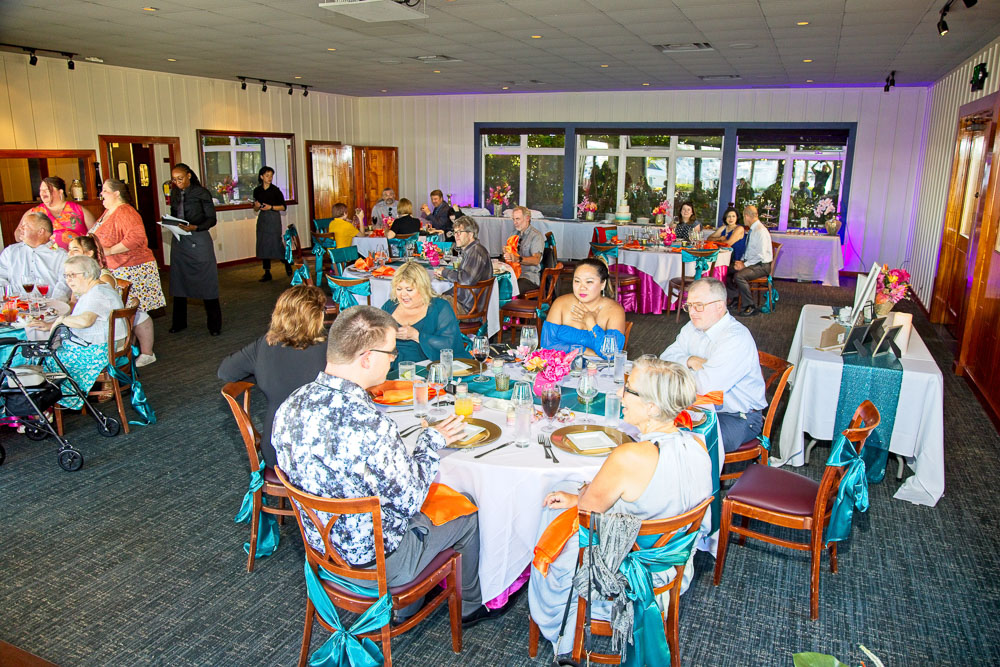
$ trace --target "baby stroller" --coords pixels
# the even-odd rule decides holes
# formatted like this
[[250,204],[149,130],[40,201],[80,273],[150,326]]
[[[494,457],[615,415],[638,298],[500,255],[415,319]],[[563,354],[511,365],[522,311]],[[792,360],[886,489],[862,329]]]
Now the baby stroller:
[[[48,339],[43,341],[27,341],[14,338],[0,338],[0,345],[12,345],[10,353],[0,369],[0,397],[2,404],[0,423],[12,426],[23,426],[25,435],[32,440],[39,441],[51,436],[58,440],[57,462],[65,471],[76,471],[83,466],[83,456],[67,440],[59,435],[44,413],[64,397],[79,397],[97,423],[98,433],[109,438],[118,435],[122,426],[117,419],[107,417],[89,402],[87,396],[70,375],[56,353],[64,340],[72,337],[72,330],[60,324],[51,333]],[[55,372],[44,372],[40,363],[50,358],[59,370]],[[37,361],[38,365],[12,365],[19,352],[25,360]],[[4,461],[6,453],[0,444],[0,465]]]

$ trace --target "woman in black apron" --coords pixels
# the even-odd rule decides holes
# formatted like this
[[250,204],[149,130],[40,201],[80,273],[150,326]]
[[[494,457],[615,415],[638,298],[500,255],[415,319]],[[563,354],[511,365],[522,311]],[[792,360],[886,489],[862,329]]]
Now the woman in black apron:
[[171,214],[188,222],[178,226],[191,234],[172,239],[170,262],[170,289],[173,300],[173,321],[168,333],[178,333],[187,327],[187,298],[202,299],[206,308],[208,330],[212,336],[220,335],[222,322],[217,267],[212,238],[208,230],[216,225],[216,214],[212,197],[209,191],[201,185],[196,175],[186,164],[180,163],[172,167]]
[[272,258],[284,261],[286,274],[290,276],[292,272],[291,265],[285,262],[285,252],[282,236],[282,223],[279,211],[285,211],[285,201],[279,187],[272,185],[274,170],[266,165],[259,170],[258,176],[259,184],[253,192],[254,210],[259,213],[256,228],[256,257],[261,259],[264,272],[260,282],[272,281],[270,270]]

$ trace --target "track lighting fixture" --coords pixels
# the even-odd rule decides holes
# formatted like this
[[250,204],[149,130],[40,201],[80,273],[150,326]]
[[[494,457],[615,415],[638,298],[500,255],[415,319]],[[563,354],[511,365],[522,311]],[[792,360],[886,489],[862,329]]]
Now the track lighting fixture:
[[266,81],[262,81],[262,87],[261,91],[266,93],[268,88],[267,86],[267,82]]
[[293,88],[290,84],[288,87],[288,94],[290,97],[293,93]]
[[246,80],[244,77],[238,77],[241,82],[241,87],[242,91],[247,89],[247,85]]
[[75,63],[71,56],[71,58],[67,61],[68,70],[74,70],[75,68]]
[[242,75],[236,75],[235,77],[240,83],[241,90],[247,90],[248,81],[255,81],[261,83],[261,92],[267,92],[269,83],[279,86],[286,86],[288,90],[288,95],[293,95],[297,85],[300,86],[303,92],[304,97],[308,97],[308,85],[289,82],[284,81],[268,80]]
[[889,92],[891,88],[896,85],[895,80],[895,72],[894,70],[885,78],[884,92]]
[[308,97],[308,88],[307,86],[303,86],[303,97]]
[[29,64],[36,67],[38,60],[36,53],[34,49],[31,49],[28,51],[30,55],[29,58]]
[[946,20],[945,22],[946,11],[942,10],[941,14],[941,18],[937,24],[937,29],[941,37],[948,33],[949,29]]
[[964,3],[967,8],[970,8],[977,4],[977,0],[963,0]]
[[74,59],[77,53],[61,51],[30,46],[7,43],[0,43],[0,46],[15,52],[18,50],[22,51],[29,56],[28,62],[30,66],[37,66],[38,62],[38,52],[45,54],[50,54],[53,56],[61,56],[67,59],[67,66],[69,70],[75,70],[75,64]]

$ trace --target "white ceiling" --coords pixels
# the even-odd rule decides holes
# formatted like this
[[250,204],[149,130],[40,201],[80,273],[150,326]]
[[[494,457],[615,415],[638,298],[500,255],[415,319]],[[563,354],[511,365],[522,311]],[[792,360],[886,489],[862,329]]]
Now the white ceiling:
[[[367,23],[319,8],[317,0],[282,0],[270,3],[245,0],[0,0],[0,42],[99,56],[109,65],[226,79],[242,76],[312,85],[316,90],[359,96],[495,92],[590,91],[883,84],[889,70],[896,70],[897,85],[931,83],[1000,35],[1000,1],[982,0],[971,9],[956,0],[947,19],[951,31],[941,38],[936,31],[942,0],[425,0],[427,19],[394,23]],[[653,45],[677,42],[710,42],[714,51],[665,55]],[[446,55],[462,61],[429,66],[412,59],[422,55]],[[725,83],[701,81],[703,75],[740,75],[740,80]]]

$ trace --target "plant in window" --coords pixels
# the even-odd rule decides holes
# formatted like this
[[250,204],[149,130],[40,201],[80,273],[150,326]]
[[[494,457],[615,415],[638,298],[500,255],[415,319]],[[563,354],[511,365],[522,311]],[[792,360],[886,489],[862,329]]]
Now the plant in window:
[[229,202],[234,192],[239,185],[238,181],[226,179],[228,180],[216,184],[215,188],[217,193],[223,197],[223,201]]

